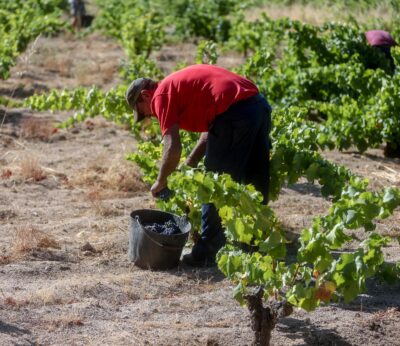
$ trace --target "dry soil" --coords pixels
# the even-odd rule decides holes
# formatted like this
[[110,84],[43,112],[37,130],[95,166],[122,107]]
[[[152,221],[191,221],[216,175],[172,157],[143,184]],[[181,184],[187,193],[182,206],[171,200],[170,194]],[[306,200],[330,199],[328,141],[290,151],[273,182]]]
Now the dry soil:
[[[0,108],[0,266],[0,345],[251,345],[252,335],[248,312],[232,298],[232,285],[215,269],[193,269],[183,266],[164,272],[142,270],[129,263],[127,256],[129,213],[136,208],[154,208],[154,203],[135,166],[124,159],[124,154],[135,151],[136,143],[129,131],[99,118],[91,119],[68,130],[57,130],[54,126],[72,113],[33,112],[27,109],[8,109]],[[310,314],[297,309],[291,316],[280,321],[273,333],[273,345],[400,345],[400,285],[390,286],[372,280],[368,285],[368,291],[351,304],[338,304],[320,308]],[[97,35],[81,38],[66,35],[56,38],[39,38],[20,59],[9,80],[0,82],[0,94],[7,97],[23,97],[50,89],[95,84],[106,90],[120,82],[116,68],[124,53],[114,41]],[[310,224],[313,216],[325,213],[331,203],[321,198],[318,187],[303,182],[284,189],[279,200],[271,204],[288,232],[297,234]],[[346,165],[359,175],[370,178],[372,189],[390,185],[400,186],[400,161],[383,158],[380,148],[361,155],[354,152],[328,152],[323,154],[335,162]],[[167,47],[158,55],[165,72],[184,57],[193,63],[194,47],[187,45],[178,48]],[[394,238],[400,235],[399,221],[400,213],[396,212],[390,219],[378,221],[378,230]],[[384,252],[389,261],[400,261],[399,244],[394,240]],[[225,58],[221,63],[230,67],[235,60]]]

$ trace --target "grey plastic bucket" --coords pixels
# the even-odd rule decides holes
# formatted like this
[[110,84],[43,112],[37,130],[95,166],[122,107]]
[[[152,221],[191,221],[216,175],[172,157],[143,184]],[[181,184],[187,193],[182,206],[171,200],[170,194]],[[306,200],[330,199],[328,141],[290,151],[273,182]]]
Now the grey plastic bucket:
[[[180,217],[174,214],[165,212],[159,210],[145,209],[133,211],[130,216],[131,218],[129,228],[129,241],[128,258],[136,265],[144,269],[151,269],[162,270],[174,268],[178,265],[183,248],[187,242],[191,226],[186,217]],[[146,229],[143,225],[155,223],[163,224],[170,220],[174,221],[177,225],[182,233],[171,235],[164,235]]]

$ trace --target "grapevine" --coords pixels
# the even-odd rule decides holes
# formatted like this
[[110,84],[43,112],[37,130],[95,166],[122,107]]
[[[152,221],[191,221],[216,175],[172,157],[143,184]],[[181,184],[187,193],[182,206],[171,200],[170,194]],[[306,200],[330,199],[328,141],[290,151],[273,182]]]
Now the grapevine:
[[[297,241],[290,240],[271,206],[263,205],[261,195],[250,185],[240,184],[227,175],[205,172],[202,163],[195,169],[183,166],[169,177],[168,185],[176,193],[167,201],[158,201],[158,208],[178,214],[186,214],[197,231],[200,227],[200,208],[202,203],[212,203],[218,208],[228,241],[218,254],[218,267],[235,284],[234,297],[242,304],[247,304],[252,312],[265,302],[269,310],[271,330],[280,316],[288,316],[294,306],[310,311],[321,305],[339,301],[350,302],[366,289],[368,278],[379,276],[390,282],[400,280],[400,263],[385,262],[382,249],[392,240],[376,232],[376,221],[391,216],[400,204],[400,190],[391,186],[376,192],[369,188],[368,181],[359,177],[345,167],[333,163],[323,158],[321,151],[335,149],[344,150],[355,147],[361,152],[378,147],[385,142],[397,143],[400,133],[400,72],[390,72],[388,60],[367,44],[364,35],[365,27],[355,23],[348,24],[332,23],[316,26],[287,19],[274,20],[265,15],[253,22],[246,21],[238,2],[209,1],[175,2],[162,14],[160,1],[137,1],[137,6],[130,6],[128,1],[97,1],[102,12],[96,22],[97,28],[119,40],[129,58],[120,66],[125,85],[105,92],[97,88],[54,91],[44,95],[36,95],[25,100],[25,105],[35,110],[73,110],[76,114],[61,125],[66,127],[100,114],[109,120],[128,125],[139,140],[137,151],[126,156],[143,170],[143,180],[150,185],[156,180],[162,151],[161,135],[156,120],[142,128],[134,124],[131,112],[124,100],[126,85],[133,79],[144,76],[160,80],[164,74],[150,58],[153,51],[176,39],[199,41],[195,63],[217,63],[219,53],[234,49],[246,57],[245,62],[233,70],[238,73],[252,79],[273,105],[272,147],[270,160],[271,174],[269,201],[277,200],[283,187],[306,181],[319,189],[322,198],[332,204],[324,215],[314,215],[311,226],[302,230]],[[199,135],[180,131],[183,147],[182,164]],[[393,55],[396,66],[400,66],[400,48],[394,48]],[[371,61],[380,60],[378,68],[371,69]],[[296,257],[287,255],[294,248]],[[355,236],[355,231],[362,232],[362,236]]]

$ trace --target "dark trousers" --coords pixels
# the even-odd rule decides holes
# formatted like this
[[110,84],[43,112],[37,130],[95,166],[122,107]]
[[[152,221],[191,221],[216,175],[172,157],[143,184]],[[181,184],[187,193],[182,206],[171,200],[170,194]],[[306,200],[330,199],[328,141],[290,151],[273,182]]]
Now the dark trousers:
[[[260,94],[234,104],[225,112],[217,116],[209,129],[205,161],[206,171],[230,174],[235,181],[248,184],[253,184],[257,190],[261,192],[264,198],[264,203],[268,202],[269,168],[269,153],[270,147],[269,134],[271,127],[271,107],[262,95]],[[202,204],[201,235],[199,240],[193,248],[194,257],[213,256],[225,243],[225,238],[218,212],[213,204]]]

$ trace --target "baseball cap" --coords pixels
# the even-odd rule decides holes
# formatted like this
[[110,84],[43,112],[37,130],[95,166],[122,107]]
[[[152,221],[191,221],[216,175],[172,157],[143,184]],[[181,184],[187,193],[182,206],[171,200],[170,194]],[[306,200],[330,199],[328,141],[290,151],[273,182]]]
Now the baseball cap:
[[137,108],[136,107],[136,103],[139,97],[142,90],[150,89],[150,85],[155,82],[148,78],[138,78],[131,83],[127,89],[125,95],[126,100],[129,106],[135,111],[134,114],[134,122],[138,122],[144,119],[145,115],[142,113],[138,112]]

